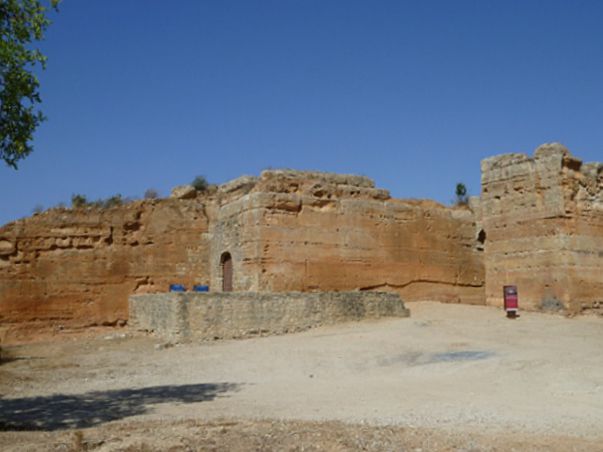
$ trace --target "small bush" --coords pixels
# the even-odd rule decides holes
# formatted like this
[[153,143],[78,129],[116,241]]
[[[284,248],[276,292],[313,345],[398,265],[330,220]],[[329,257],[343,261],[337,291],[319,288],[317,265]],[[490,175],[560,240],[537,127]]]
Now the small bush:
[[192,181],[191,185],[198,191],[205,191],[209,188],[209,184],[207,180],[204,176],[198,176]]
[[155,199],[159,197],[159,195],[158,191],[152,188],[150,188],[146,190],[144,194],[144,199]]
[[33,213],[36,214],[42,213],[44,211],[44,207],[40,204],[37,204],[33,209]]
[[123,201],[122,196],[121,194],[117,194],[104,200],[101,200],[101,207],[104,208],[111,208],[116,207],[122,205],[124,200]]
[[86,206],[89,204],[87,199],[86,196],[79,194],[73,194],[71,198],[71,203],[73,208],[81,208]]
[[469,199],[466,186],[462,183],[458,183],[457,182],[455,191],[456,203],[458,205],[467,205],[469,201]]
[[93,201],[88,201],[85,195],[78,194],[74,194],[71,200],[73,209],[74,208],[92,207],[102,209],[107,209],[119,206],[126,202],[130,202],[128,198],[123,198],[121,194],[117,194],[108,198],[104,199],[100,199]]

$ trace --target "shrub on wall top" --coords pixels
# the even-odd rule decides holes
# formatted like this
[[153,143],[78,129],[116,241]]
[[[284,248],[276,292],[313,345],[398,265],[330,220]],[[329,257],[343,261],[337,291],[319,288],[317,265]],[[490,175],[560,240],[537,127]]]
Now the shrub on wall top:
[[192,181],[191,185],[198,191],[205,191],[209,188],[209,184],[207,180],[204,176],[198,176]]

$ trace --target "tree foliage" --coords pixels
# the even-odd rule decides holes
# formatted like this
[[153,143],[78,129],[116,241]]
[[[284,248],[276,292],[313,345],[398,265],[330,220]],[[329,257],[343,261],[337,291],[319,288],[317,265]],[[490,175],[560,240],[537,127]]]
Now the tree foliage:
[[203,176],[200,175],[195,177],[191,184],[197,191],[205,191],[208,189],[209,185],[207,179]]
[[467,188],[466,188],[465,184],[461,183],[457,183],[456,186],[455,192],[456,202],[457,205],[464,205],[468,204],[469,199],[468,198]]
[[73,194],[71,198],[71,202],[72,208],[78,209],[79,208],[91,208],[108,209],[120,206],[127,202],[131,202],[131,198],[124,198],[121,194],[117,194],[110,197],[104,199],[100,199],[93,201],[89,200],[85,195],[79,194]]
[[89,204],[86,196],[81,194],[73,194],[71,198],[71,202],[72,208],[79,208],[84,207]]
[[146,190],[144,194],[144,199],[157,199],[159,196],[159,194],[157,190],[152,188],[150,188]]
[[51,0],[45,4],[39,0],[0,0],[0,158],[13,168],[17,169],[17,162],[32,152],[33,148],[31,143],[34,131],[45,118],[37,106],[41,101],[39,90],[39,82],[33,71],[39,66],[45,68],[46,58],[37,48],[32,48],[32,44],[43,39],[45,31],[50,23],[46,15],[49,8],[57,9],[59,0]]

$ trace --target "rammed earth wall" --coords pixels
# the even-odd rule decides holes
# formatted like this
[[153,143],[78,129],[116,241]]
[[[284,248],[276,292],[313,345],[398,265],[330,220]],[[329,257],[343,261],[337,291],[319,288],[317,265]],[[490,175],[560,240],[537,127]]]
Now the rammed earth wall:
[[[392,199],[386,190],[375,188],[373,181],[366,177],[323,173],[282,170],[265,171],[253,184],[245,177],[246,189],[235,196],[229,195],[218,198],[216,212],[210,227],[212,253],[212,288],[221,287],[220,254],[228,251],[234,259],[234,290],[269,292],[370,290],[398,292],[406,301],[432,300],[465,303],[484,304],[484,289],[483,255],[474,214],[468,207],[449,208],[432,201]],[[230,191],[239,185],[232,183]]]
[[486,234],[485,247],[486,294],[487,304],[502,306],[502,288],[506,283],[519,286],[520,307],[537,310],[563,309],[574,312],[603,305],[603,165],[598,163],[584,164],[560,144],[547,144],[539,147],[532,157],[522,154],[507,154],[486,159],[482,163],[481,221]]
[[187,285],[209,283],[209,277],[207,233],[208,223],[203,203],[196,200],[167,199],[154,201],[141,201],[109,209],[84,208],[80,209],[55,209],[0,227],[0,339],[25,336],[48,330],[96,325],[126,324],[128,317],[127,299],[130,294],[166,291],[170,283],[177,281]]
[[122,324],[128,320],[128,298],[131,294],[166,292],[170,283],[209,285],[212,293],[223,290],[223,262],[227,258],[235,292],[390,291],[409,301],[433,300],[445,302],[502,305],[502,285],[517,284],[521,309],[566,309],[574,312],[603,305],[603,164],[584,164],[559,143],[538,147],[533,157],[522,154],[505,154],[482,161],[482,195],[465,206],[447,207],[432,201],[395,199],[364,176],[285,170],[267,170],[258,177],[245,176],[201,194],[189,188],[176,191],[187,198],[136,202],[112,209],[55,209],[0,227],[0,339],[18,336],[22,332],[106,324]]

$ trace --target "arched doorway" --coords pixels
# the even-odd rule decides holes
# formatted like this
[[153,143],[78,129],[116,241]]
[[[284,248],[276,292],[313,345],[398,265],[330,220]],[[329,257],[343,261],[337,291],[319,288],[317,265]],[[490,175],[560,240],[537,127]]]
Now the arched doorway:
[[233,267],[232,258],[230,253],[226,252],[222,254],[220,261],[222,273],[222,288],[223,292],[228,292],[233,291]]
[[482,228],[477,235],[477,240],[476,249],[479,251],[483,251],[486,239],[486,233]]

